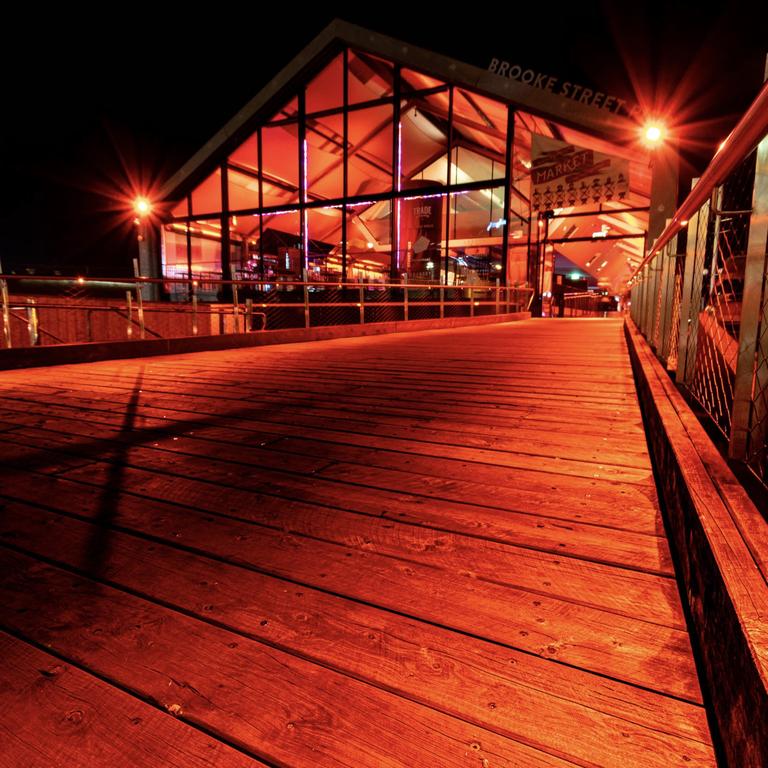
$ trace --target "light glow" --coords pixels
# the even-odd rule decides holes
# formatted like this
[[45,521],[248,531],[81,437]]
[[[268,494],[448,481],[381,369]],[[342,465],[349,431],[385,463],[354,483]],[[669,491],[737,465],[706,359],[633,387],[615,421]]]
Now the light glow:
[[652,122],[646,124],[643,129],[643,138],[647,146],[654,147],[659,145],[664,141],[665,131],[663,124]]
[[137,197],[134,202],[134,211],[140,216],[145,216],[152,212],[152,205],[146,198],[142,197]]

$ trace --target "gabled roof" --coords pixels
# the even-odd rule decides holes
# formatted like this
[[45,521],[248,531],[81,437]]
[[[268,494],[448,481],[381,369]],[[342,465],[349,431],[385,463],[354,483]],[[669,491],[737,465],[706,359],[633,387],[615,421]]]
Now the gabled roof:
[[576,102],[571,99],[493,74],[488,71],[341,20],[334,20],[206,143],[166,182],[159,194],[160,200],[174,200],[181,186],[199,180],[247,135],[256,122],[281,106],[281,101],[291,97],[294,83],[302,83],[344,45],[426,73],[452,84],[462,86],[501,100],[542,117],[617,140],[632,127],[628,118]]

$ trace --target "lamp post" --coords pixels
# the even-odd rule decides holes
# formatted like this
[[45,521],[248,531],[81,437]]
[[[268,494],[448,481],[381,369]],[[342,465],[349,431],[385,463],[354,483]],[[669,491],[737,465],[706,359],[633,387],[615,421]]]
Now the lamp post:
[[[134,200],[133,209],[135,214],[134,223],[136,227],[138,247],[138,259],[134,259],[134,271],[135,277],[157,277],[151,245],[152,229],[150,223],[150,219],[153,209],[152,203],[145,197],[140,196]],[[156,284],[149,284],[142,288],[142,296],[147,299],[156,299],[158,295],[158,289]]]

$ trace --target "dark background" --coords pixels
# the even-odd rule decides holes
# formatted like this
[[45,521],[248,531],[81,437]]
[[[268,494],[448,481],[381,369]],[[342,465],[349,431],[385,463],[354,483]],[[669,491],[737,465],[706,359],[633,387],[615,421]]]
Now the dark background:
[[0,133],[3,180],[0,207],[0,258],[6,272],[32,266],[98,275],[128,275],[136,247],[129,206],[136,192],[158,187],[335,16],[485,68],[493,56],[639,102],[652,111],[666,111],[684,150],[684,177],[700,171],[760,88],[768,45],[768,13],[740,3],[724,3],[713,13],[702,3],[466,3],[465,11],[450,11],[434,0],[428,3],[378,3],[306,12],[292,5],[253,4],[248,11],[217,2],[205,13],[143,5],[111,7],[109,21],[96,11],[34,11],[6,26],[2,56],[4,116]]

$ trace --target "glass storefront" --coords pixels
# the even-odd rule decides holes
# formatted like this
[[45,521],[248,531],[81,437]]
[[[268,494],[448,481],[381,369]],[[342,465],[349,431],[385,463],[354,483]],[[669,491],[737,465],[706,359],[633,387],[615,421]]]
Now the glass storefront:
[[[531,203],[532,136],[537,135],[581,143],[590,139],[517,109],[511,105],[363,52],[346,48],[325,64],[278,110],[264,118],[212,173],[177,202],[163,228],[162,268],[167,276],[198,274],[222,278],[294,281],[383,283],[402,282],[449,285],[523,285],[547,261],[542,243],[541,215]],[[545,230],[552,238],[554,222]]]

